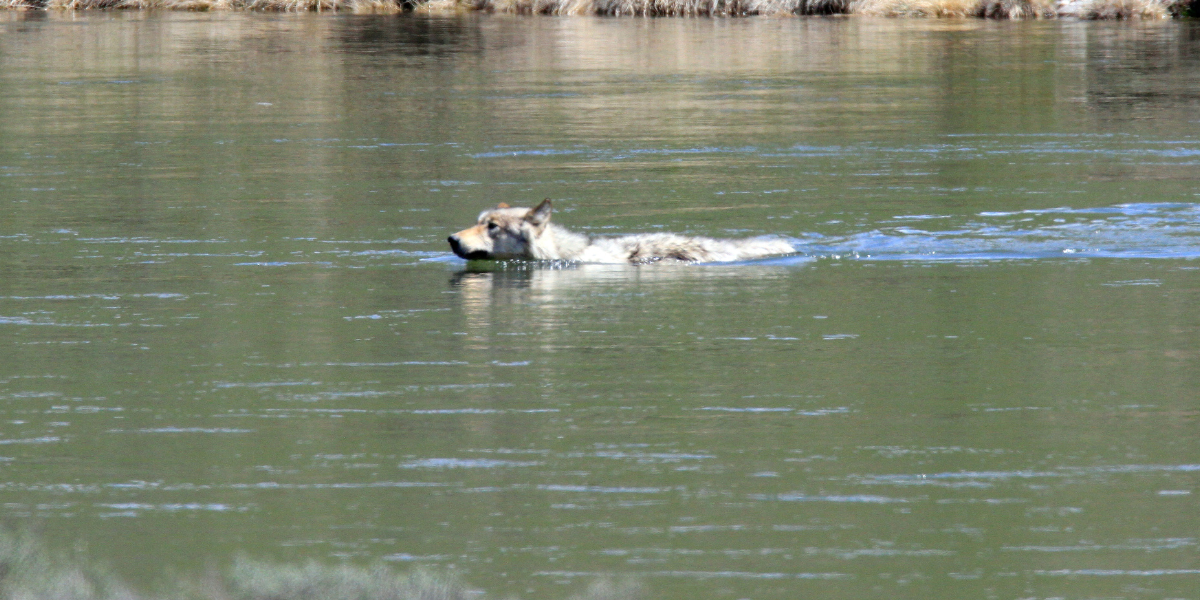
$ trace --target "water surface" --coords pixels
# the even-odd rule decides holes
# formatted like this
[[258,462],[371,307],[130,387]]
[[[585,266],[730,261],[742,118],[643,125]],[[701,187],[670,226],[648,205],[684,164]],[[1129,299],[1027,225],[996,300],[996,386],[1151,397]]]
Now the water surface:
[[[621,19],[337,17],[310,15],[3,13],[0,24],[0,502],[5,518],[34,523],[59,547],[82,544],[142,586],[168,569],[199,571],[240,551],[275,560],[383,561],[456,570],[477,589],[529,598],[564,598],[597,573],[636,575],[656,598],[1194,598],[1200,585],[1196,390],[1200,387],[1200,116],[1200,31],[1194,23],[1008,23],[850,19]],[[554,198],[557,223],[595,235],[666,231],[715,236],[783,235],[797,247],[794,256],[731,266],[470,265],[451,256],[443,240],[494,202],[527,205]]]

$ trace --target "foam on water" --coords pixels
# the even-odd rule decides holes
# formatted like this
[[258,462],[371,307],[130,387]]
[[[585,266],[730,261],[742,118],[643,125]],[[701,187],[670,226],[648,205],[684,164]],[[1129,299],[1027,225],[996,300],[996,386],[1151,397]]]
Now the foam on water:
[[[962,261],[1064,258],[1103,258],[1174,259],[1200,257],[1200,203],[1141,203],[1089,208],[1064,207],[1007,212],[983,212],[968,218],[933,215],[902,215],[862,232],[826,237],[816,234],[792,240],[802,258],[844,258],[864,260]],[[924,228],[913,226],[919,220],[945,226]]]

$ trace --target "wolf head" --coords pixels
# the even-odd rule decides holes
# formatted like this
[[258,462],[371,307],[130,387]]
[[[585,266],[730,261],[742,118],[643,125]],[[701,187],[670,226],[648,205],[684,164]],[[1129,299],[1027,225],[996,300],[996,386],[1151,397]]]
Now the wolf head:
[[476,225],[449,236],[448,241],[453,252],[460,257],[470,260],[489,259],[534,259],[534,247],[538,237],[542,235],[549,223],[552,210],[551,200],[545,199],[536,208],[513,208],[501,202],[495,209],[485,211],[478,217]]

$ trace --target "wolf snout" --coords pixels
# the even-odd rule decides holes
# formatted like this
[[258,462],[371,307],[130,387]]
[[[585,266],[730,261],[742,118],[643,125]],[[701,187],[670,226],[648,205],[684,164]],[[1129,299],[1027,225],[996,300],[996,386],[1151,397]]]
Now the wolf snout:
[[490,258],[488,252],[484,250],[472,250],[458,237],[457,233],[447,238],[452,251],[461,258],[469,260],[480,260]]
[[450,235],[447,239],[452,251],[457,255],[465,258],[465,254],[460,241],[456,235]]

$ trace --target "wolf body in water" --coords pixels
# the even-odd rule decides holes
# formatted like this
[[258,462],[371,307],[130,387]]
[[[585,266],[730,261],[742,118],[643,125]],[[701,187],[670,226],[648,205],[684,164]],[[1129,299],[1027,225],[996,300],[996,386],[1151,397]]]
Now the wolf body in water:
[[724,262],[753,259],[795,253],[794,248],[783,239],[768,237],[741,239],[718,239],[657,233],[595,238],[571,232],[550,222],[552,204],[548,198],[534,208],[514,208],[502,203],[496,208],[482,212],[475,225],[449,236],[448,241],[455,254],[468,260],[489,259],[566,260],[588,263],[622,263],[643,264],[663,261],[680,262]]

